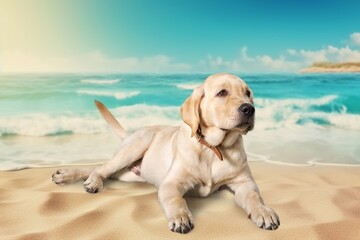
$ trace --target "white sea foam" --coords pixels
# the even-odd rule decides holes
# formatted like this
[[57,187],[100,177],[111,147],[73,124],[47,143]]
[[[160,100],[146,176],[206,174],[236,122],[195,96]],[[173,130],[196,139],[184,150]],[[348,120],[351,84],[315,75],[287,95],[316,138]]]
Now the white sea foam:
[[277,99],[259,98],[255,98],[255,103],[257,106],[264,107],[274,106],[279,107],[295,107],[308,108],[312,106],[319,106],[328,104],[332,102],[338,98],[338,96],[336,95],[327,95],[319,98],[305,99]]
[[78,92],[76,93],[81,94],[97,96],[105,96],[114,97],[117,99],[124,99],[136,96],[140,94],[141,93],[140,91],[122,92],[117,91],[117,92],[110,91],[92,90],[85,89],[81,89],[76,91]]
[[[356,143],[360,141],[360,137],[356,129],[360,130],[359,121],[359,116],[345,113],[302,112],[287,105],[279,110],[279,105],[283,105],[283,101],[292,102],[288,100],[271,100],[268,105],[256,108],[256,120],[255,129],[245,137],[245,144],[250,161],[262,161],[298,164],[339,163],[348,163],[357,164],[360,150]],[[110,158],[118,143],[117,138],[113,136],[108,126],[97,111],[93,111],[86,114],[67,113],[62,115],[40,114],[25,115],[20,117],[0,117],[0,135],[18,135],[14,137],[2,137],[0,143],[0,150],[3,156],[5,165],[0,169],[7,169],[46,165],[50,164],[55,165],[79,162],[86,162],[91,163]],[[182,122],[178,106],[161,106],[141,104],[119,107],[110,110],[124,127],[131,132],[143,126],[154,125],[168,125],[179,126]],[[299,119],[318,118],[326,119],[329,125],[325,126],[311,122],[304,124],[298,124]],[[327,103],[324,99],[320,97],[319,101],[311,100],[312,104]],[[46,137],[50,135],[58,137]],[[46,146],[47,151],[42,150]]]
[[200,87],[200,83],[189,83],[185,84],[177,84],[176,87],[182,89],[188,90],[192,90],[198,87],[199,85]]
[[105,85],[111,85],[119,82],[121,80],[119,79],[82,79],[81,82],[84,83],[88,84]]
[[0,140],[0,151],[1,153],[0,162],[0,170],[15,170],[33,167],[76,164],[98,164],[111,158],[112,154],[119,144],[118,138],[109,132],[108,134],[100,134],[84,135],[80,134],[76,135],[65,135],[53,137],[24,137],[20,136],[4,138]]
[[324,128],[324,125],[328,125],[346,129],[360,130],[360,115],[346,113],[346,107],[341,105],[339,112],[325,112],[312,110],[310,108],[329,105],[334,102],[338,97],[335,95],[329,95],[315,99],[265,99],[259,98],[255,100],[256,110],[256,127],[262,130],[266,130],[282,128],[292,128],[304,125],[320,128]]
[[[337,97],[335,96],[326,96],[321,98],[308,100],[296,99],[273,100],[265,99],[256,99],[256,123],[255,128],[259,131],[264,131],[280,129],[293,129],[305,127],[312,129],[323,129],[327,126],[333,126],[341,129],[360,130],[360,115],[338,112],[307,111],[312,106],[318,106],[322,104],[328,104]],[[29,136],[38,136],[53,135],[65,133],[82,134],[91,134],[104,132],[108,131],[105,123],[97,112],[94,111],[87,114],[66,114],[58,116],[47,114],[35,114],[13,117],[4,117],[0,118],[0,135],[4,135],[11,134]],[[133,130],[145,125],[180,125],[181,119],[178,106],[161,106],[141,104],[123,106],[110,110],[126,128]],[[86,94],[106,96],[112,96],[121,99],[132,96],[137,95],[139,92],[119,93],[100,91],[87,91],[83,90],[82,94]],[[293,106],[300,106],[301,104],[302,108],[297,108]]]
[[342,114],[344,113],[338,114],[334,113],[330,114],[326,114],[322,113],[318,115],[322,116],[321,115],[328,120],[331,125],[343,128],[345,129],[360,130],[360,115],[350,114]]
[[137,104],[130,106],[125,106],[121,107],[111,110],[114,114],[124,126],[130,130],[133,130],[143,126],[152,125],[171,125],[173,126],[180,125],[182,121],[180,116],[179,107],[177,106],[161,106],[141,104]]
[[[92,134],[109,132],[108,128],[105,122],[96,111],[83,116],[71,114],[69,114],[58,116],[54,116],[47,114],[32,114],[19,117],[6,117],[0,118],[0,136],[7,135],[35,136],[37,137],[50,135],[69,134]],[[141,104],[128,106],[111,109],[111,111],[124,127],[132,131],[142,126],[153,125],[178,125],[181,121],[178,107],[173,107],[169,106],[165,107]]]
[[69,133],[88,134],[92,134],[106,131],[106,127],[102,119],[88,116],[79,117],[81,116],[53,116],[45,114],[32,114],[27,116],[19,117],[9,117],[0,119],[0,134],[3,135],[12,134],[26,136],[37,136],[35,137],[50,135],[64,134]]
[[[340,129],[360,130],[360,115],[338,112],[329,112],[313,111],[307,110],[313,106],[318,106],[325,105],[336,99],[336,96],[326,96],[321,98],[308,100],[296,99],[271,100],[267,99],[256,99],[256,123],[255,127],[257,131],[264,131],[280,129],[295,129],[305,127],[309,129],[323,129],[327,126],[336,127]],[[104,132],[108,131],[105,123],[97,112],[94,111],[87,114],[67,114],[61,115],[39,114],[35,114],[13,117],[4,117],[0,118],[0,135],[4,135],[11,134],[29,136],[38,136],[53,135],[65,133],[82,134],[91,134]],[[180,125],[181,119],[178,106],[161,106],[141,104],[119,107],[111,110],[111,111],[127,129],[133,130],[145,125]],[[138,92],[121,93],[117,92],[95,91],[84,91],[80,93],[85,94],[107,96],[111,96],[122,99],[139,94]]]

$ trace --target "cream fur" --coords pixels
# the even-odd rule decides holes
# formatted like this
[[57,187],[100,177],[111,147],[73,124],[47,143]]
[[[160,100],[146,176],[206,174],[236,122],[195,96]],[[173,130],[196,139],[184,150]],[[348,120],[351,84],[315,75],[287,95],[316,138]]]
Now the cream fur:
[[[125,181],[145,181],[159,187],[158,197],[167,218],[170,230],[182,233],[188,233],[194,226],[192,217],[183,195],[206,197],[221,187],[226,186],[235,193],[235,202],[247,212],[251,220],[259,227],[266,229],[276,229],[280,224],[278,215],[270,208],[265,206],[249,168],[246,154],[243,144],[243,135],[252,129],[254,122],[254,117],[247,117],[238,110],[243,103],[253,104],[253,96],[250,89],[244,81],[233,75],[222,73],[209,76],[202,85],[194,91],[181,107],[181,112],[184,123],[181,127],[157,126],[145,127],[128,136],[119,124],[114,123],[114,119],[107,115],[111,113],[104,109],[102,105],[99,109],[112,128],[116,128],[115,132],[121,137],[126,136],[111,160],[94,169],[62,169],[53,174],[53,181],[59,185],[86,179],[84,186],[87,192],[95,193],[102,189],[104,180],[110,177]],[[199,143],[194,135],[198,128],[200,128],[207,142],[213,146],[217,146],[225,159],[221,162],[210,149]],[[141,176],[136,175],[128,169],[130,165],[141,158]],[[227,91],[227,96],[216,96],[223,89]],[[247,91],[251,92],[251,96],[247,96]]]

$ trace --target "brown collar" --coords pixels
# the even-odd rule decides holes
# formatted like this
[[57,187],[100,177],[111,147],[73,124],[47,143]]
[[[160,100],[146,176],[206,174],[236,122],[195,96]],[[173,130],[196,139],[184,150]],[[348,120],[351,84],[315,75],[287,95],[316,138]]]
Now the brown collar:
[[223,157],[220,151],[217,147],[213,146],[212,146],[207,142],[206,142],[205,138],[200,129],[201,128],[199,128],[196,133],[197,139],[200,143],[211,149],[222,162],[223,158]]

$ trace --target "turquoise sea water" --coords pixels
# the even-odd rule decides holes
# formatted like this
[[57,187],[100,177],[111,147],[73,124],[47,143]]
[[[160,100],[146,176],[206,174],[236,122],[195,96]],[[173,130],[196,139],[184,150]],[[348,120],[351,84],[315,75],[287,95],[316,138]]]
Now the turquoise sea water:
[[[111,134],[108,128],[98,113],[93,103],[94,99],[102,101],[114,114],[125,127],[131,131],[141,126],[158,124],[177,125],[181,123],[179,107],[196,86],[206,78],[207,74],[137,75],[115,74],[98,75],[82,74],[57,74],[39,75],[0,75],[0,169],[9,169],[30,166],[93,162],[104,161],[111,156],[118,142]],[[282,162],[300,164],[317,163],[360,164],[360,74],[285,74],[279,75],[247,74],[239,76],[252,88],[255,96],[256,116],[255,129],[244,138],[249,155],[249,160]]]

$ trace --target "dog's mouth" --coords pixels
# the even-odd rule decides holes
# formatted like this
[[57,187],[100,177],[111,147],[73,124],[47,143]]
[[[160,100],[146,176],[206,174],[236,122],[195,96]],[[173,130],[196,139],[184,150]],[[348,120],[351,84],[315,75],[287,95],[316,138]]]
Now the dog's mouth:
[[224,131],[228,131],[234,129],[238,130],[243,133],[245,134],[249,131],[250,131],[254,128],[254,124],[255,122],[253,117],[249,119],[246,119],[240,120],[240,122],[236,125],[232,127],[228,128],[220,128]]
[[238,124],[235,128],[237,128],[244,131],[245,132],[251,131],[254,127],[254,120],[251,120],[247,121],[243,121]]
[[250,127],[252,127],[253,124],[250,122],[242,122],[238,124],[235,128],[246,129]]
[[254,128],[255,120],[255,116],[253,115],[249,117],[244,117],[240,118],[240,120],[238,124],[237,124],[235,128],[239,130],[245,134],[250,131]]

